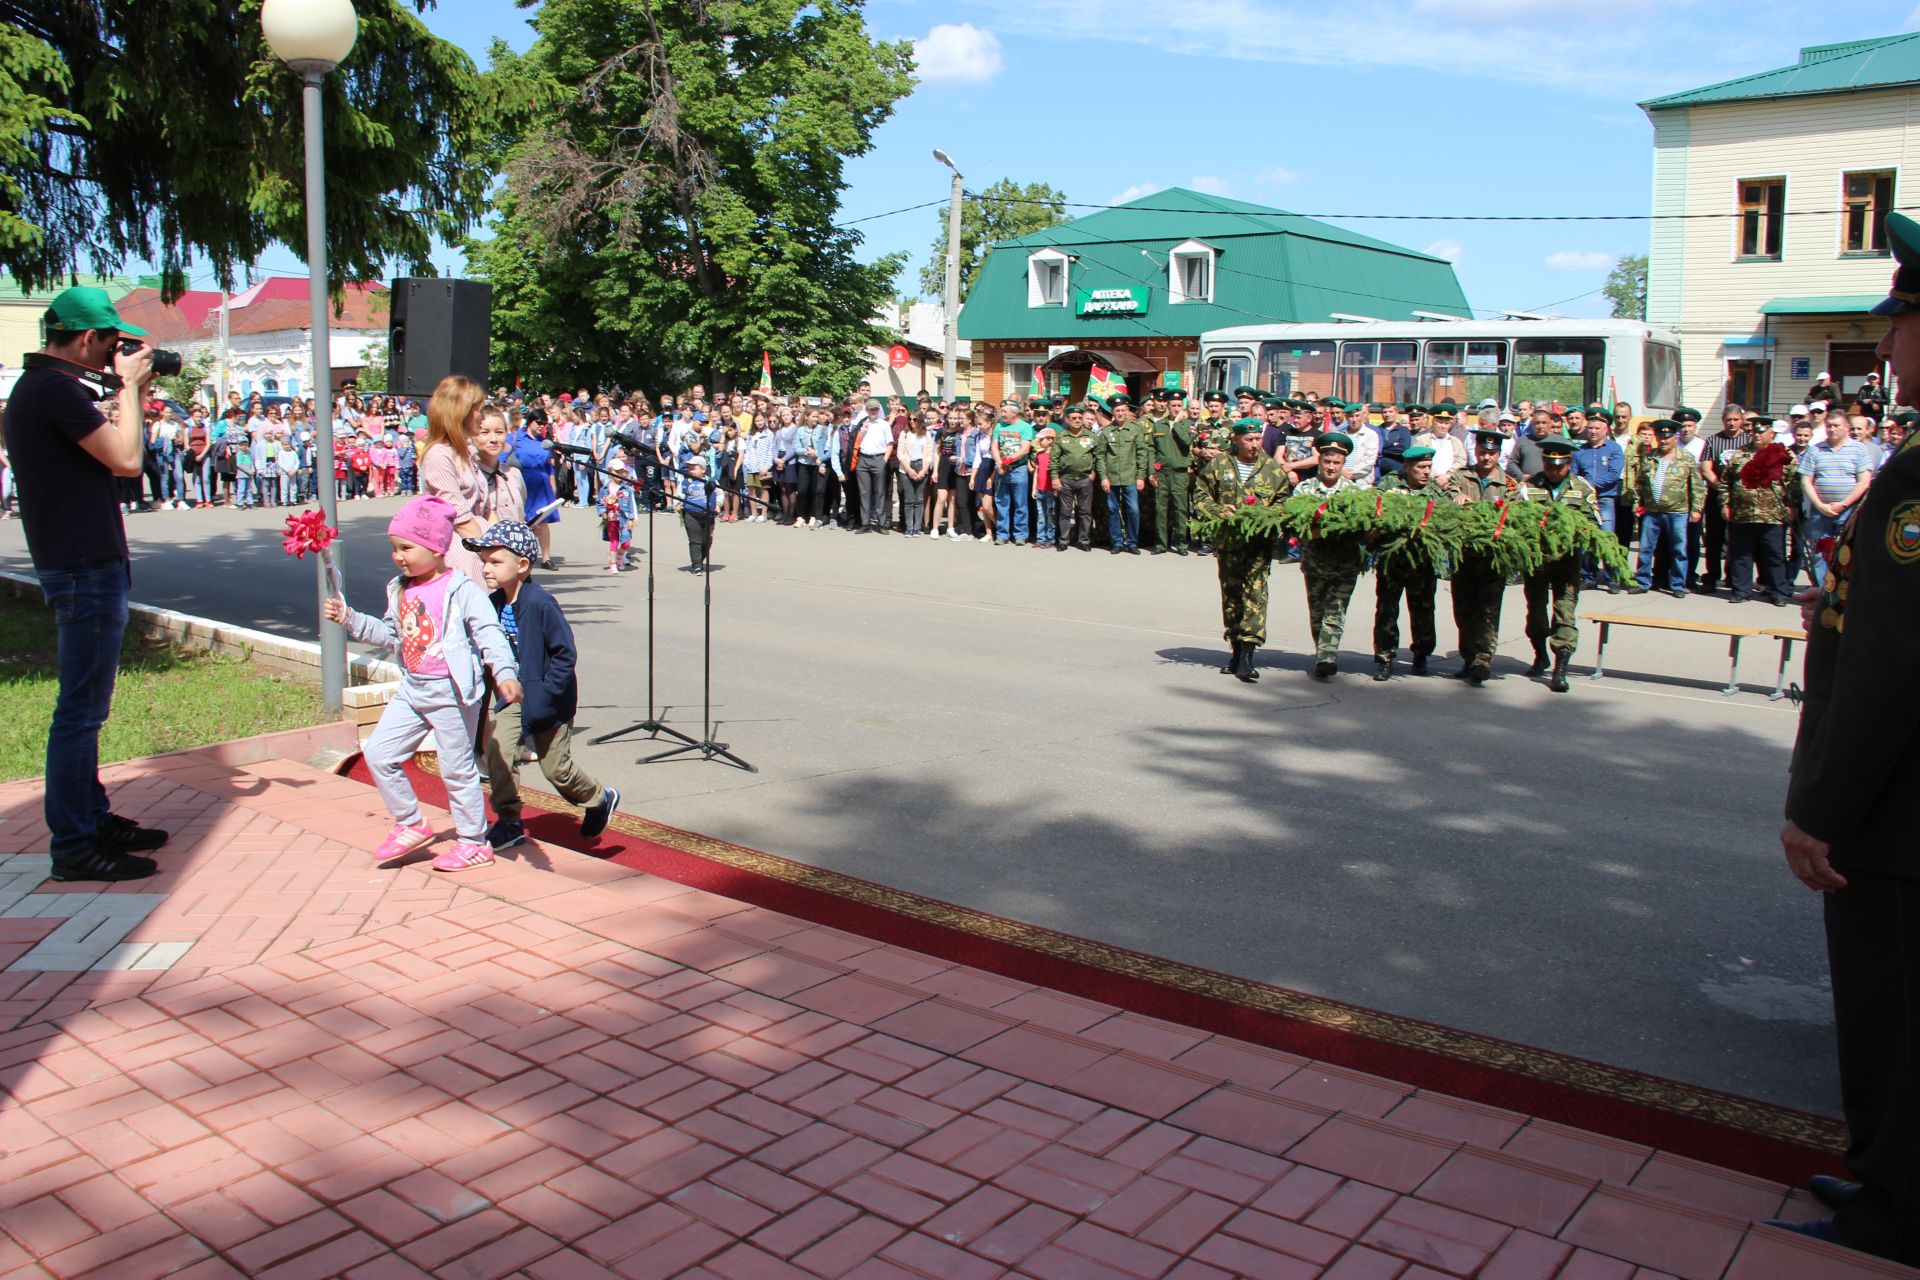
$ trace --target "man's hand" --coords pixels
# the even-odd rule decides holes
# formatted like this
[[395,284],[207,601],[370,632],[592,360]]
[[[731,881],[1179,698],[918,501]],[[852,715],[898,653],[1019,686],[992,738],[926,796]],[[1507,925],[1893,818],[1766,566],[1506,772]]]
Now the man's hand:
[[497,690],[503,702],[509,706],[521,702],[523,692],[521,684],[517,680],[511,679],[505,679],[497,682]]
[[1694,512],[1689,515],[1688,520],[1689,523],[1700,523],[1703,517],[1701,512]]
[[1821,587],[1817,584],[1798,590],[1792,598],[1799,604],[1803,630],[1810,630],[1813,626],[1820,599],[1823,593]]
[[1143,479],[1134,481],[1134,486],[1137,491],[1144,491],[1146,484]]
[[1111,493],[1112,486],[1110,481],[1103,477],[1100,481],[1102,491],[1106,493]]
[[113,360],[114,371],[125,385],[142,389],[153,380],[153,353],[150,347],[143,346],[132,355],[123,354],[116,348]]
[[1781,833],[1781,840],[1789,868],[1794,876],[1810,889],[1825,893],[1845,888],[1848,882],[1830,864],[1831,847],[1827,842],[1817,839],[1804,831],[1794,821],[1789,821]]

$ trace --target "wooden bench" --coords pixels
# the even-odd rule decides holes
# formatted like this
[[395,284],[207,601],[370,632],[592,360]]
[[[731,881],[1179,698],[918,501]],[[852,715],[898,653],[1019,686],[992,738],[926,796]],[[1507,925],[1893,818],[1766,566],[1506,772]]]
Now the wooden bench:
[[1617,626],[1723,636],[1729,639],[1730,679],[1721,692],[1726,696],[1738,692],[1738,664],[1742,639],[1761,637],[1778,639],[1781,644],[1776,687],[1769,696],[1770,700],[1778,700],[1786,695],[1788,665],[1794,642],[1805,640],[1805,631],[1799,628],[1774,628],[1701,622],[1636,615],[1590,614],[1583,619],[1598,626],[1598,645],[1591,678],[1598,679],[1604,675],[1604,655],[1611,628]]

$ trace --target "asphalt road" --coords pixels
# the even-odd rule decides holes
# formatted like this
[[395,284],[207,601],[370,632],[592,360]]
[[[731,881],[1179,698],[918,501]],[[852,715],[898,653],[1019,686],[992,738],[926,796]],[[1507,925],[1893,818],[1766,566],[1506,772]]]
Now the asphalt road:
[[[1831,1114],[1839,1113],[1818,902],[1786,874],[1776,836],[1795,711],[1767,700],[1775,655],[1750,646],[1744,693],[1725,698],[1726,645],[1715,637],[1620,632],[1608,649],[1609,678],[1558,697],[1525,677],[1520,592],[1508,592],[1500,678],[1477,692],[1448,679],[1368,681],[1372,592],[1363,578],[1348,625],[1348,670],[1326,685],[1310,679],[1298,569],[1278,567],[1263,681],[1249,688],[1223,676],[1214,565],[1209,559],[1053,552],[741,524],[720,526],[713,589],[715,704],[721,736],[759,772],[694,759],[644,765],[645,740],[583,747],[585,763],[624,790],[624,809],[954,902],[1289,987]],[[282,554],[275,514],[213,511],[132,515],[136,600],[291,634],[313,633],[314,572]],[[568,510],[555,538],[562,567],[542,577],[570,612],[583,652],[578,742],[645,715],[646,574],[609,575],[588,513]],[[698,732],[701,580],[688,575],[678,523],[660,521],[656,686],[672,721]],[[343,506],[350,598],[367,608],[391,570],[383,551],[392,500]],[[1791,623],[1788,611],[1701,598],[1598,596],[1587,607],[1701,619]],[[0,523],[0,567],[26,567],[18,523]],[[1575,670],[1584,678],[1594,643],[1588,628]],[[1441,642],[1453,639],[1443,585]]]

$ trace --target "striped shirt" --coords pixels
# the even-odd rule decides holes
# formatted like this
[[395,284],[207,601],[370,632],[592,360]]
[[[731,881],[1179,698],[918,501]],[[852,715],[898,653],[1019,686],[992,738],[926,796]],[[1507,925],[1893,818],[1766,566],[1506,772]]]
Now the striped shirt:
[[1860,479],[1870,475],[1873,470],[1872,457],[1858,441],[1848,439],[1836,447],[1822,440],[1810,447],[1804,460],[1805,473],[1811,478],[1815,490],[1822,501],[1830,504],[1839,502],[1847,497]]

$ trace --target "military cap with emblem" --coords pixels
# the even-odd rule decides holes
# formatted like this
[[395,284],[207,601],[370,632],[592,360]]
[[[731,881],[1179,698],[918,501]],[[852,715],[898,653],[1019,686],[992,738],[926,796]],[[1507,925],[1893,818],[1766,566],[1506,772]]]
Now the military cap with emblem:
[[1425,446],[1411,446],[1402,451],[1401,458],[1404,463],[1413,463],[1431,459],[1436,456],[1436,452],[1433,448]]
[[1258,418],[1244,417],[1236,420],[1232,425],[1231,430],[1234,435],[1259,434],[1264,432],[1266,424]]
[[1590,419],[1598,419],[1609,423],[1613,422],[1613,415],[1609,410],[1601,406],[1595,405],[1581,411]]
[[1920,308],[1920,223],[1907,214],[1896,212],[1887,214],[1885,225],[1886,238],[1897,266],[1886,298],[1871,308],[1871,314],[1887,316],[1906,313]]
[[1656,419],[1649,424],[1657,436],[1664,437],[1678,434],[1682,429],[1681,423],[1673,419],[1666,419]]
[[1166,394],[1166,399],[1178,401],[1185,401],[1189,399],[1189,393],[1183,388],[1163,388]]
[[1235,389],[1233,394],[1237,398],[1250,398],[1259,399],[1262,394],[1257,388],[1244,385]]
[[1120,405],[1132,406],[1135,402],[1127,393],[1119,392],[1106,397],[1105,406],[1110,409]]
[[1216,390],[1207,391],[1203,397],[1204,403],[1224,405],[1230,399],[1224,391]]
[[1028,408],[1052,407],[1049,397],[1036,395],[1029,397],[1026,403]]
[[1276,408],[1290,409],[1293,405],[1291,401],[1278,395],[1268,395],[1261,399],[1262,406],[1269,409]]
[[1535,442],[1544,458],[1569,458],[1582,446],[1570,438],[1563,436],[1550,436]]
[[1456,418],[1456,411],[1454,406],[1445,402],[1428,407],[1427,413],[1434,418],[1450,420]]
[[1697,423],[1702,421],[1702,414],[1697,409],[1681,406],[1675,409],[1672,420],[1676,425],[1689,421]]
[[1315,450],[1351,454],[1353,447],[1352,437],[1342,432],[1325,432],[1315,437],[1313,442]]
[[1477,445],[1495,444],[1502,445],[1508,439],[1507,435],[1496,428],[1485,428],[1477,427],[1472,429],[1471,433],[1476,439]]

